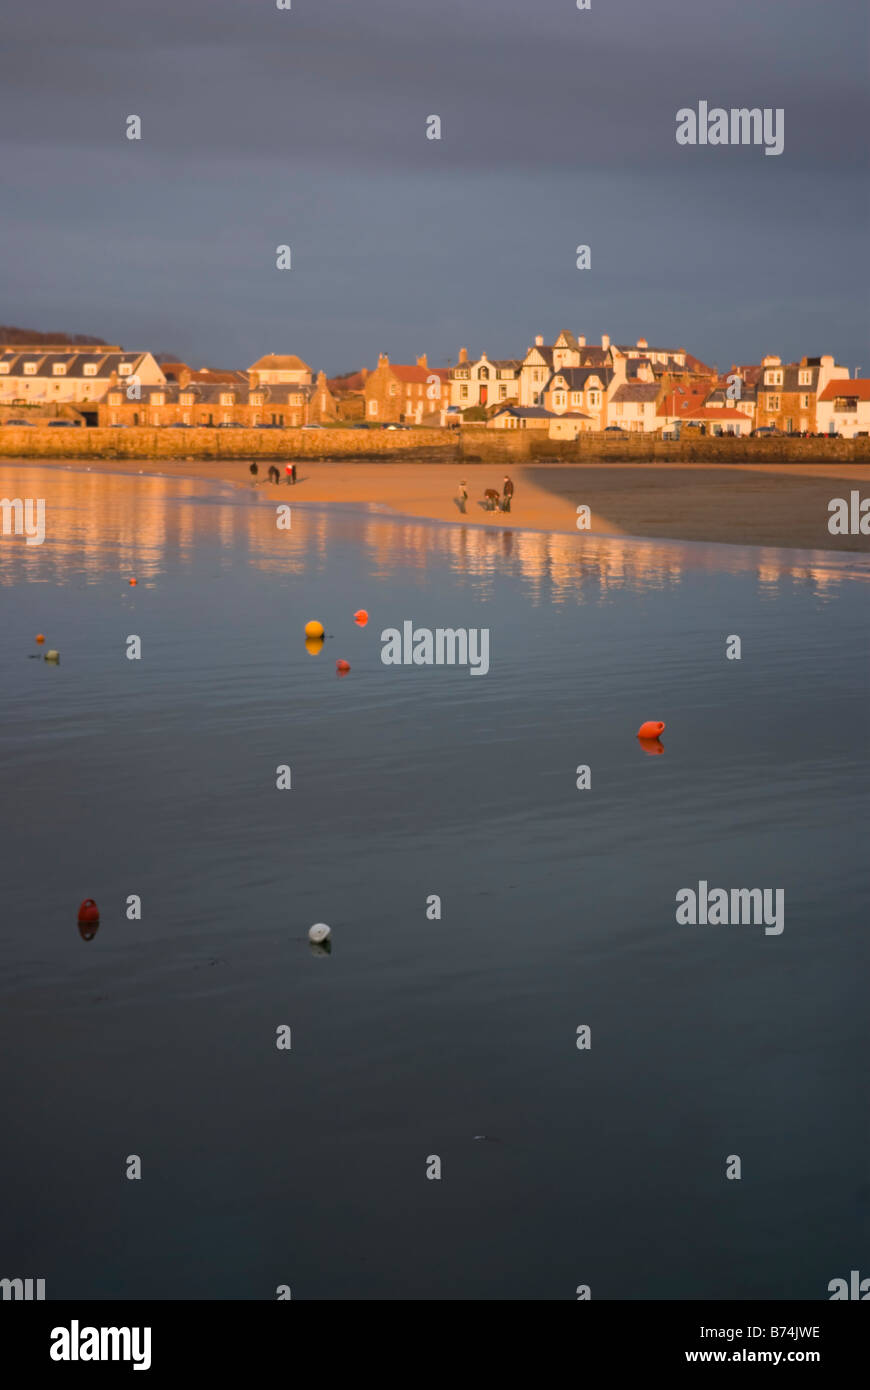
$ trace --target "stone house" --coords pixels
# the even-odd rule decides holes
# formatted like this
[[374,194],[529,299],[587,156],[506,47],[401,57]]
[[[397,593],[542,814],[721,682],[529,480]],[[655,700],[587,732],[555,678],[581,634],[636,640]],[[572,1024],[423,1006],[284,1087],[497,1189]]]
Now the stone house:
[[364,388],[367,421],[380,424],[397,423],[420,424],[425,416],[446,411],[450,403],[450,382],[447,368],[429,368],[425,354],[417,358],[416,365],[390,363],[387,354],[380,354],[377,369],[367,375]]
[[819,431],[817,416],[817,399],[831,381],[848,379],[848,368],[836,365],[833,356],[805,357],[798,363],[783,364],[779,356],[769,355],[762,360],[762,372],[758,390],[756,417],[756,428],[771,426],[784,433],[808,431],[813,434]]

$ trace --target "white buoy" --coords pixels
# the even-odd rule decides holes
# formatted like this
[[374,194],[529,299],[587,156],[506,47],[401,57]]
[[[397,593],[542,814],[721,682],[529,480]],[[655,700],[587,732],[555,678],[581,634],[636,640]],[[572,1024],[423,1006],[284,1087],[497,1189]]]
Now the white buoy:
[[319,944],[328,940],[331,936],[331,930],[329,926],[323,923],[319,923],[314,925],[310,928],[308,933],[309,941],[315,944]]

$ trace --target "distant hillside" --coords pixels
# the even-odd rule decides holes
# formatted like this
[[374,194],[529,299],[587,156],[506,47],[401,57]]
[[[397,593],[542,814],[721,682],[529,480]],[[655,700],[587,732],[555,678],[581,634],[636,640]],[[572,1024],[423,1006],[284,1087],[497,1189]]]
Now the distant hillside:
[[4,325],[0,325],[0,342],[11,345],[24,344],[48,344],[60,346],[80,346],[103,345],[108,341],[96,336],[58,332],[42,332]]

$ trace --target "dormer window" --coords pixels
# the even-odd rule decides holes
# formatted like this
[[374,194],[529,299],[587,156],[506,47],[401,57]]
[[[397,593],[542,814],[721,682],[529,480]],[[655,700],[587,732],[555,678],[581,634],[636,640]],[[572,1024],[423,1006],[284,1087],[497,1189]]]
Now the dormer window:
[[9,374],[9,363],[0,363],[0,374]]
[[61,376],[66,374],[66,365],[63,363],[55,363],[52,368],[53,376]]
[[83,370],[85,376],[96,376],[97,370],[97,363],[86,363]]
[[162,406],[165,402],[165,395],[161,392],[152,395],[151,400],[152,405],[158,405]]
[[132,363],[125,362],[120,364],[118,371],[119,371],[119,376],[129,376],[132,372]]
[[768,369],[765,373],[765,382],[769,385],[782,385],[783,375],[781,369]]
[[29,375],[35,375],[37,368],[37,362],[26,362],[24,365],[24,374]]
[[223,406],[228,406],[233,404],[234,400],[233,393],[225,392],[220,394],[220,404]]
[[799,385],[804,386],[811,385],[812,378],[810,369],[801,369],[799,373]]

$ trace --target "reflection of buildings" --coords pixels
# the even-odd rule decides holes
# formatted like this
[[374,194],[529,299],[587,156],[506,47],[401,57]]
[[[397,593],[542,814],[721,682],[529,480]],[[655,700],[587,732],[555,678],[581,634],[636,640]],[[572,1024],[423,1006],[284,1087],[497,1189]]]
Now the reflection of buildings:
[[241,490],[224,488],[225,503],[216,498],[213,485],[204,481],[4,465],[2,487],[6,496],[43,496],[46,500],[46,542],[41,546],[25,546],[23,539],[0,539],[0,583],[36,582],[103,582],[108,567],[148,582],[172,565],[191,566],[198,546],[219,542],[228,566],[240,553],[260,570],[285,574],[316,574],[325,570],[337,547],[363,545],[375,579],[399,576],[410,589],[431,584],[433,564],[443,564],[468,577],[477,596],[487,597],[499,577],[517,579],[535,602],[596,601],[615,591],[644,592],[673,588],[695,571],[756,572],[760,594],[775,596],[784,577],[811,584],[821,598],[834,593],[845,578],[870,578],[866,559],[857,555],[698,544],[455,525],[392,517],[369,508],[355,511],[294,503],[290,530],[277,529],[275,504]]

